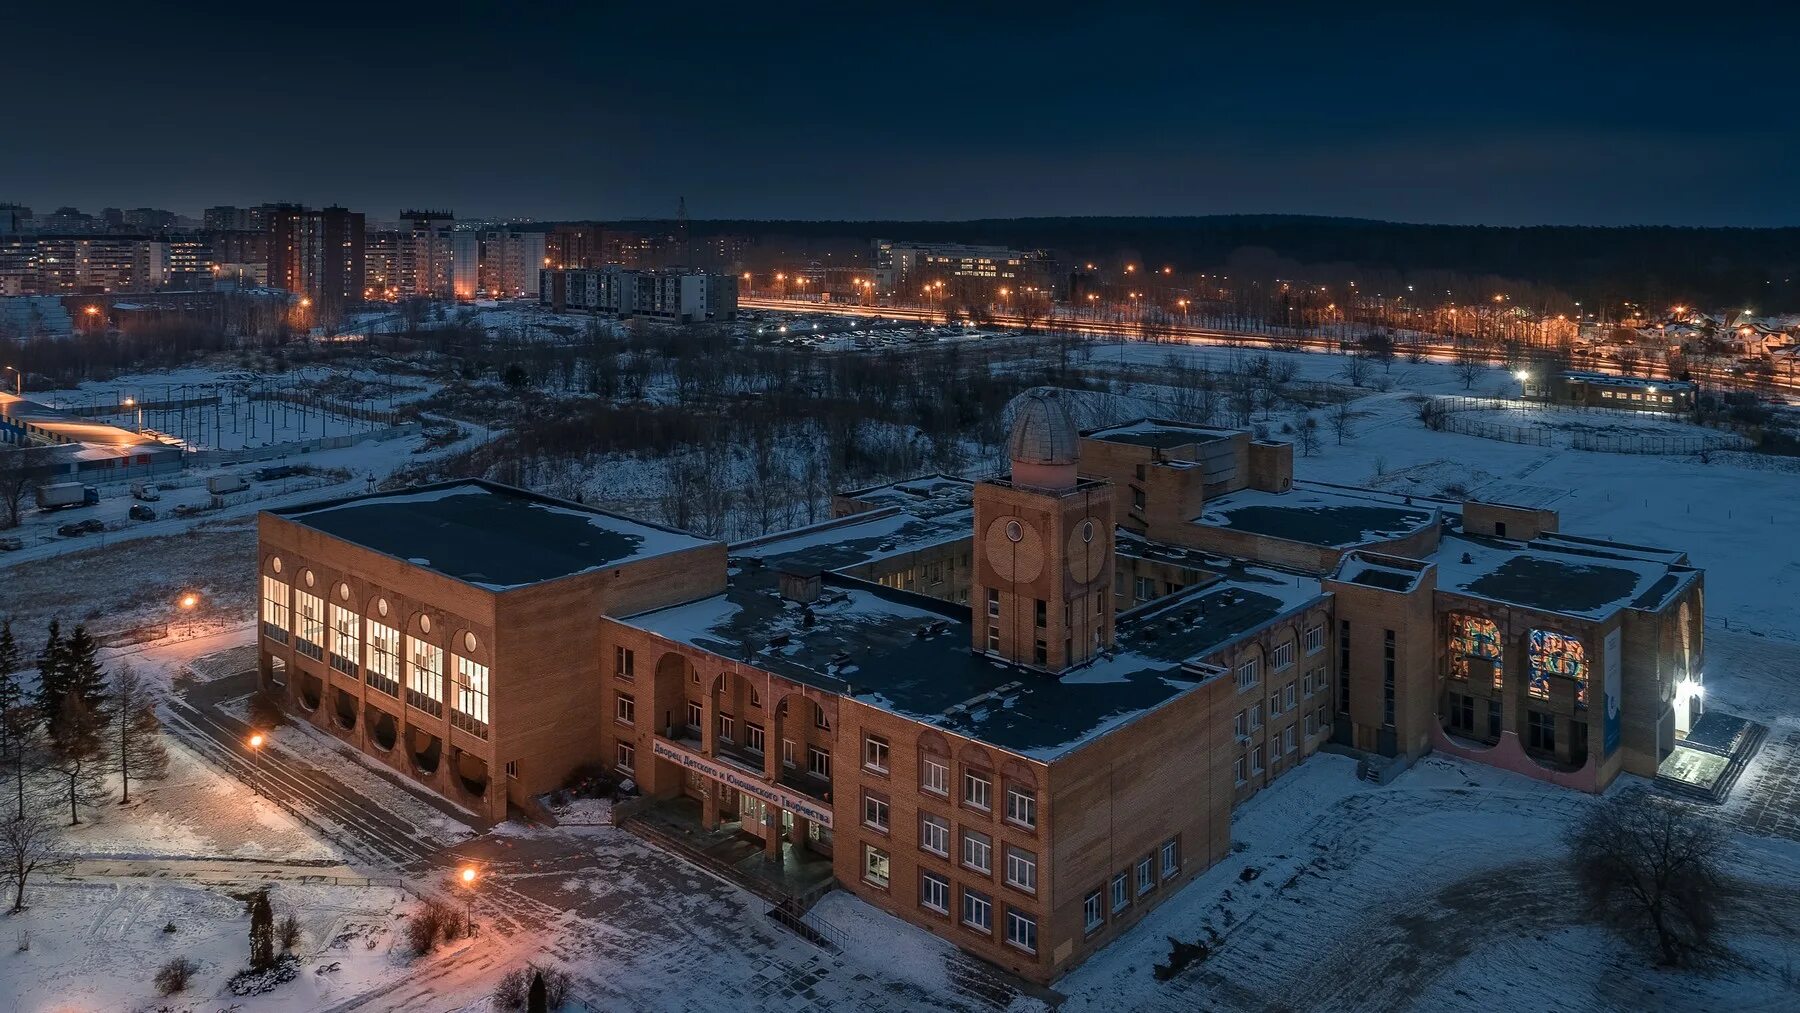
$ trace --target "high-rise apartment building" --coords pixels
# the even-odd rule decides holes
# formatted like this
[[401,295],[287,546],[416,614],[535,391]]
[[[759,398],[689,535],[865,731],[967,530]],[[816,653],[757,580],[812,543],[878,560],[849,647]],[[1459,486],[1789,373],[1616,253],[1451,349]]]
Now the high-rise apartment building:
[[328,321],[338,319],[347,307],[364,299],[366,260],[365,215],[336,206],[311,211],[298,205],[287,205],[270,213],[268,260],[269,284],[311,299],[315,320]]

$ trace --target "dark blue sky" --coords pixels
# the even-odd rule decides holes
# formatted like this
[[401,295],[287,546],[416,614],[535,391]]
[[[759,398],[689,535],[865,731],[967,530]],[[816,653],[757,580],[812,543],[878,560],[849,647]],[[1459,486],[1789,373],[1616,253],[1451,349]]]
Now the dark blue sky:
[[683,194],[694,217],[923,218],[1100,214],[1313,213],[1425,222],[1800,225],[1795,13],[1730,13],[1694,4],[1666,17],[1639,6],[1622,15],[1493,4],[1472,15],[1449,5],[1191,5],[1193,14],[1128,13],[1127,5],[1060,5],[755,4],[285,5],[291,16],[270,16],[267,5],[138,4],[24,4],[12,12],[0,86],[8,97],[0,197],[38,207],[163,206],[190,213],[213,203],[340,202],[388,219],[403,205],[449,206],[462,216],[604,217],[669,216]]

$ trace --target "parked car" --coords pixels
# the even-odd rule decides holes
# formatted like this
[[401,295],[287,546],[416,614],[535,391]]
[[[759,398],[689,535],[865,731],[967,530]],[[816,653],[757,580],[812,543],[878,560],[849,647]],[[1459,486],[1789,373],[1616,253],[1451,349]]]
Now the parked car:
[[282,479],[303,473],[299,466],[286,465],[264,467],[254,472],[253,476],[255,480],[261,482]]
[[133,483],[131,490],[133,498],[142,501],[151,502],[160,501],[160,491],[157,485],[149,483]]
[[105,524],[98,519],[91,518],[77,522],[73,522],[59,526],[56,533],[65,537],[76,537],[90,533],[105,531]]
[[0,551],[16,551],[24,548],[24,543],[22,539],[17,537],[5,537],[0,539]]
[[157,515],[155,510],[144,504],[138,503],[132,505],[127,512],[131,520],[147,521],[156,519]]

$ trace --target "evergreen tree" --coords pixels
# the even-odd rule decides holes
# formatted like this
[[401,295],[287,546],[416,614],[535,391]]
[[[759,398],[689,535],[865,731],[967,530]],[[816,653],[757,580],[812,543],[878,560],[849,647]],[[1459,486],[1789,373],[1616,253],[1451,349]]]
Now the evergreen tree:
[[47,717],[56,714],[66,693],[67,686],[64,643],[58,619],[51,619],[46,642],[38,658],[39,684],[37,705],[39,714]]
[[63,662],[66,681],[65,692],[72,691],[80,695],[85,707],[103,724],[107,718],[107,677],[97,658],[99,645],[86,630],[84,625],[77,625],[74,631],[63,643]]
[[250,956],[250,966],[252,971],[263,971],[273,966],[275,959],[274,936],[274,919],[266,888],[257,893],[251,905],[251,920],[249,932]]
[[79,811],[82,806],[95,807],[108,796],[104,776],[107,754],[103,724],[88,710],[79,693],[70,691],[50,725],[48,768],[65,778],[72,826],[80,824]]
[[548,1013],[548,1005],[546,984],[541,970],[535,970],[528,992],[527,1001],[527,1013]]
[[120,805],[129,803],[129,785],[134,776],[140,780],[161,778],[167,774],[168,753],[161,739],[161,723],[156,711],[156,699],[133,669],[126,665],[116,673],[112,682],[115,719],[114,759],[120,773],[122,792]]

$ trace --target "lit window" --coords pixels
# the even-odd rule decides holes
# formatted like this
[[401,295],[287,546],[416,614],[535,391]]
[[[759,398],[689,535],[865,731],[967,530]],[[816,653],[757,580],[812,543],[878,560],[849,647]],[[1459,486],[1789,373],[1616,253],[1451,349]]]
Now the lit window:
[[371,619],[368,624],[367,663],[365,670],[365,679],[369,686],[397,698],[400,694],[400,635],[397,630]]
[[865,845],[864,881],[870,884],[884,889],[888,887],[891,868],[890,858],[887,852],[872,846]]
[[298,615],[297,641],[296,648],[302,653],[317,660],[323,660],[325,640],[325,616],[323,600],[313,594],[295,589],[295,610]]
[[444,651],[439,647],[416,638],[408,637],[409,648],[407,682],[407,700],[410,705],[433,715],[442,715],[444,667]]
[[488,717],[488,705],[490,690],[488,667],[458,655],[456,659],[456,693],[452,715],[452,724],[483,738],[487,737]]
[[358,660],[361,654],[360,637],[360,615],[335,603],[331,606],[330,655],[330,667],[354,677],[359,674]]

